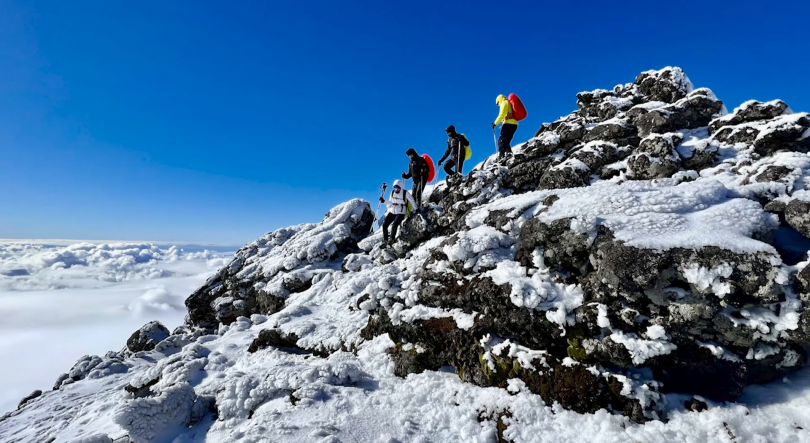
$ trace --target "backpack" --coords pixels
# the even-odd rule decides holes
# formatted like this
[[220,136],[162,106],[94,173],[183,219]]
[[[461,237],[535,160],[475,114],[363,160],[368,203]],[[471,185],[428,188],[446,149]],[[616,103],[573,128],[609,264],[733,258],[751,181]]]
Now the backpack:
[[508,97],[512,110],[512,116],[515,120],[520,121],[526,118],[527,112],[524,106],[518,96],[514,93],[510,93]]
[[420,158],[423,160],[420,163],[420,168],[421,176],[426,178],[428,182],[432,181],[435,174],[435,170],[433,166],[433,162],[431,158],[427,154],[423,154]]
[[465,160],[469,160],[471,156],[471,152],[469,140],[466,138],[465,134],[460,134],[466,142],[466,145],[464,146],[465,152]]

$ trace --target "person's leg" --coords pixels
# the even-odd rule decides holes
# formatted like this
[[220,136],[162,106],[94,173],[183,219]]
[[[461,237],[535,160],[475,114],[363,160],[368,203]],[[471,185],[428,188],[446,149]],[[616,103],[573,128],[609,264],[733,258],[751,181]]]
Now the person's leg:
[[422,194],[424,187],[424,183],[422,178],[414,177],[412,193],[418,207],[421,207],[421,200]]
[[391,235],[391,239],[392,243],[396,241],[397,232],[400,225],[404,219],[405,215],[403,214],[399,214],[394,216],[394,218]]
[[455,166],[455,161],[452,159],[448,159],[443,168],[446,174],[449,176],[453,174],[453,166]]
[[389,227],[394,220],[394,215],[390,213],[387,213],[384,219],[383,226],[383,232],[384,242],[387,243],[388,241],[388,231]]
[[514,124],[502,124],[501,135],[504,141],[503,149],[505,155],[512,153],[511,143],[514,136],[516,132],[518,126]]

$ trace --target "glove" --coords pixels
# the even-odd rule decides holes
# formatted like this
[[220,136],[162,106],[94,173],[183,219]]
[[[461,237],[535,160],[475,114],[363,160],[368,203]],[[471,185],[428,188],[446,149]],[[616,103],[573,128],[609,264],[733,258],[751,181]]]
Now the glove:
[[406,175],[408,174],[404,172],[401,175],[401,176],[403,179],[407,179]]
[[380,203],[384,203],[385,201],[383,197],[380,197],[379,200]]
[[443,162],[444,161],[439,161],[438,164],[438,166],[441,166]]
[[492,129],[495,129],[497,125],[495,125],[497,124],[493,122],[492,124],[491,122]]

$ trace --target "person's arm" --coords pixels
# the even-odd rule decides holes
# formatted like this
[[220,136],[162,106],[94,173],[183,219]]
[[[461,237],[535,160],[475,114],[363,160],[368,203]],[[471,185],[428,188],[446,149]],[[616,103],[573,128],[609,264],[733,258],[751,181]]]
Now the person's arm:
[[413,170],[414,163],[412,160],[409,164],[409,168],[407,173],[404,173],[400,176],[404,179],[410,179],[413,175],[414,171]]
[[500,106],[500,110],[499,114],[497,118],[493,123],[496,126],[506,119],[508,112],[509,108],[509,104],[508,100],[504,100],[498,105]]
[[390,201],[391,197],[392,194],[393,196],[393,190],[390,195],[389,193],[389,199],[386,200],[386,199],[381,196],[379,200],[381,204],[382,203],[388,205]]
[[448,146],[444,154],[438,162],[438,163],[440,166],[451,153],[452,147],[452,146],[448,141]]

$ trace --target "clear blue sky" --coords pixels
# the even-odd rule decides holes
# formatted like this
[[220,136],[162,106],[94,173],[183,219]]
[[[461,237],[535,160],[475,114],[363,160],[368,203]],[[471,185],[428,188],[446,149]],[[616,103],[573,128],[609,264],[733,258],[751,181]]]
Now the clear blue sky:
[[674,65],[683,67],[696,86],[709,86],[731,109],[747,99],[783,99],[796,111],[810,110],[807,2],[670,2],[477,2],[149,1],[0,1],[0,238],[137,239],[242,243],[280,226],[319,220],[331,206],[352,197],[375,199],[379,183],[395,179],[407,165],[407,147],[439,157],[445,148],[444,126],[452,123],[472,141],[473,165],[495,150],[489,125],[498,113],[493,98],[500,93],[518,92],[530,112],[514,140],[526,141],[542,123],[575,110],[575,93],[632,81],[640,71]]

